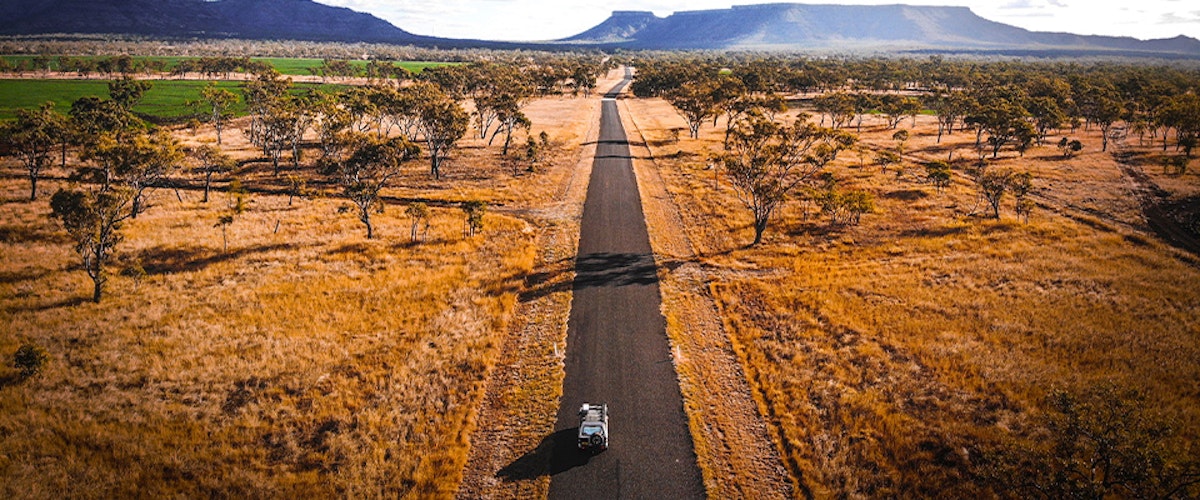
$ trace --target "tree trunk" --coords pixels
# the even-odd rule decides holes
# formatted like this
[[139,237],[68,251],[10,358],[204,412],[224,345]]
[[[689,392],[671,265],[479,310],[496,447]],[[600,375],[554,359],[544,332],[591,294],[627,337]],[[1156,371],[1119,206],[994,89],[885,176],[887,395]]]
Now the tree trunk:
[[757,246],[762,240],[763,235],[768,224],[768,220],[764,217],[755,220],[754,224],[755,236],[754,240],[750,246]]
[[93,296],[92,301],[97,304],[101,302],[102,288],[103,280],[97,278],[93,278],[94,284]]
[[204,191],[202,203],[208,203],[209,199],[210,188],[211,182],[211,173],[207,173],[205,178]]
[[31,172],[29,176],[31,184],[31,190],[30,201],[35,201],[37,194],[37,187],[38,175]]

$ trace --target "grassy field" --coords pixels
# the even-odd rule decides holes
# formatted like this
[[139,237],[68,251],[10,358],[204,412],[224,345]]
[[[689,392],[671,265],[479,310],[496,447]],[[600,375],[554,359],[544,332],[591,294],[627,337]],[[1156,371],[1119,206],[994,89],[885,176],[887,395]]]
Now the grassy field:
[[[570,178],[592,101],[552,98],[528,104],[534,134],[546,129],[556,146],[537,173],[515,172],[497,159],[498,149],[466,137],[439,181],[429,179],[427,160],[413,162],[391,190],[386,212],[374,215],[378,239],[367,242],[363,226],[308,164],[286,173],[307,177],[318,195],[289,203],[287,196],[264,194],[285,184],[262,162],[250,162],[235,174],[252,190],[250,208],[229,227],[227,250],[217,220],[228,211],[223,177],[212,202],[204,205],[195,189],[154,191],[150,210],[126,226],[104,302],[89,303],[89,282],[44,198],[28,203],[17,165],[4,159],[0,199],[0,320],[8,334],[0,336],[0,352],[8,361],[21,343],[36,343],[50,354],[44,373],[22,381],[7,360],[0,369],[0,492],[5,497],[253,496],[450,497],[458,487],[487,376],[500,355],[528,275],[534,272],[544,246],[535,213],[557,219],[555,201]],[[403,200],[431,200],[433,215],[426,241],[410,244]],[[457,201],[483,199],[491,205],[481,234],[468,238]],[[226,133],[224,149],[236,157],[250,161],[258,155],[235,123]],[[552,409],[539,421],[512,424],[512,430],[535,426],[534,444],[554,418]],[[67,171],[53,170],[42,184],[47,193],[66,186]],[[178,132],[187,144],[213,143],[212,130]],[[566,309],[538,314],[549,325],[565,324]],[[536,404],[552,408],[556,392],[549,390]],[[540,294],[567,305],[564,291]],[[126,269],[145,269],[145,276],[121,272]]]
[[[821,497],[967,497],[1000,490],[980,474],[980,454],[1009,446],[1032,451],[1045,445],[1046,396],[1057,390],[1084,396],[1105,385],[1139,392],[1146,397],[1138,412],[1156,422],[1174,425],[1169,448],[1183,451],[1200,443],[1200,326],[1197,258],[1159,242],[1148,230],[1115,156],[1101,152],[1098,131],[1071,133],[1086,142],[1084,154],[1066,161],[1049,145],[1020,156],[1008,152],[992,166],[1033,172],[1038,206],[1028,224],[1015,219],[1011,197],[1004,203],[1002,220],[989,219],[963,169],[974,157],[967,132],[935,141],[936,123],[921,116],[908,144],[904,175],[881,171],[870,162],[875,150],[895,148],[891,130],[869,117],[863,135],[868,152],[844,154],[831,169],[841,188],[872,192],[878,207],[857,226],[831,226],[816,208],[792,200],[772,223],[762,246],[746,247],[753,237],[750,218],[725,179],[705,166],[705,154],[720,150],[723,128],[703,127],[701,139],[672,142],[670,130],[685,123],[661,100],[626,101],[654,154],[654,164],[667,183],[708,284],[779,451],[799,491]],[[942,194],[923,181],[919,162],[947,158],[950,147],[957,147],[954,184]],[[1149,165],[1144,170],[1178,199],[1196,195],[1198,175],[1168,178]],[[687,318],[695,313],[679,308],[688,298],[666,287],[666,317]],[[1133,138],[1123,148],[1154,156]]]
[[[323,59],[283,58],[251,58],[252,60],[267,62],[282,74],[295,76],[312,74],[309,69],[315,69],[323,64]],[[457,63],[412,61],[400,61],[393,63],[417,74],[425,68],[456,64]],[[170,71],[182,60],[198,58],[176,57],[170,57],[134,56],[134,61],[158,61],[164,63],[165,70]],[[21,55],[5,55],[0,58],[10,62],[31,61],[37,56]],[[360,60],[351,60],[350,64],[359,68],[365,68],[368,61]],[[57,71],[58,65],[55,57],[51,57],[51,68]],[[97,59],[102,58],[95,55]]]
[[[54,101],[57,112],[66,113],[76,99],[88,96],[108,97],[107,81],[97,80],[70,80],[0,79],[0,121],[14,118],[16,109],[35,108],[48,101]],[[187,80],[149,80],[153,87],[133,110],[137,113],[157,118],[172,119],[189,116],[196,112],[186,104],[200,99],[202,90],[210,82]],[[297,82],[296,87],[299,91],[315,88],[325,91],[336,91],[345,87],[340,85],[323,85]],[[229,90],[240,96],[241,82],[220,81],[217,87]],[[235,116],[244,116],[244,103],[239,99],[231,109]]]
[[[259,60],[268,62],[284,75],[311,75],[310,69],[314,69],[322,65],[323,61],[319,59],[264,58]],[[418,73],[426,68],[457,64],[459,63],[430,62],[403,61],[393,63],[414,73]],[[352,60],[350,64],[361,69],[367,67],[367,61],[359,60]]]

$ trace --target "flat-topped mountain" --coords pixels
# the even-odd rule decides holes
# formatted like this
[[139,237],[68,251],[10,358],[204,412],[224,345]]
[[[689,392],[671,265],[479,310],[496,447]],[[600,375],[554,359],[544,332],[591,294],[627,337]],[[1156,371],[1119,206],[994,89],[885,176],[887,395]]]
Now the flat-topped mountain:
[[371,15],[321,4],[307,0],[0,0],[0,35],[58,34],[112,34],[176,37],[270,39],[412,43],[437,40],[411,34]]
[[1200,56],[1200,41],[1185,37],[1145,41],[1127,37],[1086,36],[1062,33],[1035,32],[982,18],[965,7],[944,7],[893,5],[866,6],[795,4],[763,4],[725,9],[677,12],[665,18],[660,18],[649,12],[618,11],[600,25],[562,41],[642,49],[872,49],[887,50],[910,49],[1010,49],[1043,50],[1062,49],[1173,53]]

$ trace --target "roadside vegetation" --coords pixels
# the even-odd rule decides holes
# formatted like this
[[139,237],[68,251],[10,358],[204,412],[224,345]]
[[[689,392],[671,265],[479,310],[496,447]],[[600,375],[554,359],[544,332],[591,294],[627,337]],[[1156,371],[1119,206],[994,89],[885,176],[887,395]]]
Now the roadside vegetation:
[[[1199,279],[1195,224],[1200,184],[1191,168],[1191,143],[1200,131],[1197,72],[1166,66],[917,60],[823,60],[745,57],[703,59],[664,55],[639,61],[633,91],[645,99],[623,101],[669,192],[754,395],[799,495],[819,497],[1188,497],[1198,495],[1200,431],[1196,379],[1200,374],[1200,297],[1191,284]],[[782,127],[830,136],[836,131],[854,136],[843,145],[804,153],[778,138]],[[696,314],[679,308],[688,298],[666,287],[668,324]],[[1158,233],[1161,227],[1192,229]]]

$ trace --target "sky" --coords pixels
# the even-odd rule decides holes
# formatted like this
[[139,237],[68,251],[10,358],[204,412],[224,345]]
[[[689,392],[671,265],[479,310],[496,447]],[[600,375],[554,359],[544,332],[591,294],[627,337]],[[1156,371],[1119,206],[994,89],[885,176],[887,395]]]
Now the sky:
[[735,5],[771,3],[879,4],[948,5],[971,7],[976,14],[988,19],[1036,31],[1050,31],[1092,35],[1130,36],[1141,39],[1166,38],[1184,35],[1200,39],[1200,3],[1195,0],[830,0],[821,1],[779,0],[732,1],[728,0],[352,0],[316,0],[321,3],[371,13],[413,34],[452,38],[517,41],[537,41],[564,38],[584,31],[604,21],[615,10],[652,11],[664,17],[675,11],[722,9]]

